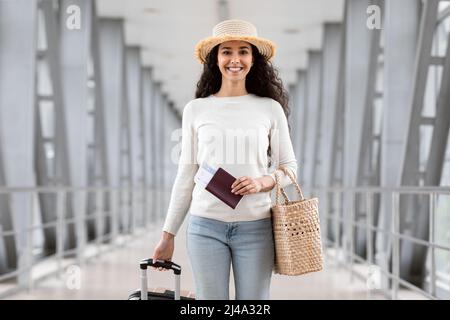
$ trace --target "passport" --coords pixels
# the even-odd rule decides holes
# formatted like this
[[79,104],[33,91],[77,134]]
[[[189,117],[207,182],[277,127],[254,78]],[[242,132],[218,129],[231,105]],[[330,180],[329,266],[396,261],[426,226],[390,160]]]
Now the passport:
[[223,169],[219,167],[212,177],[208,183],[205,188],[207,190],[218,198],[233,209],[235,209],[238,204],[244,195],[239,195],[231,193],[231,186],[236,179],[236,178]]

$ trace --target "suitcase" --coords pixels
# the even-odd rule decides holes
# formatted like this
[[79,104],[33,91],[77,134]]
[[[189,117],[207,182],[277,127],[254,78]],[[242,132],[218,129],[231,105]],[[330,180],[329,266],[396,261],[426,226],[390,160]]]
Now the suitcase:
[[[180,296],[180,284],[181,268],[178,264],[165,260],[161,260],[145,259],[140,262],[141,288],[133,292],[128,298],[128,300],[191,300],[195,300],[190,293],[188,296]],[[161,267],[168,270],[172,270],[174,274],[175,284],[175,291],[167,290],[160,290],[148,291],[147,271],[148,267]]]

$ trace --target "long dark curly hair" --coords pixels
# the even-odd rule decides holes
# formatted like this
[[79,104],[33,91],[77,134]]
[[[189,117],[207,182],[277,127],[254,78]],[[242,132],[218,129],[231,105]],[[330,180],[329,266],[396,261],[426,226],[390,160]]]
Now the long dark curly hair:
[[[246,77],[245,83],[247,92],[258,96],[271,98],[279,102],[283,109],[286,118],[289,119],[290,114],[289,103],[289,96],[283,85],[282,81],[279,77],[278,70],[260,54],[258,49],[254,45],[250,44],[252,48],[253,61],[253,65]],[[219,45],[216,45],[207,56],[205,60],[203,71],[197,85],[195,96],[197,98],[204,98],[216,93],[221,89],[222,75],[217,63]],[[270,145],[267,153],[270,158],[271,152]],[[290,126],[288,121],[289,133],[291,130]]]

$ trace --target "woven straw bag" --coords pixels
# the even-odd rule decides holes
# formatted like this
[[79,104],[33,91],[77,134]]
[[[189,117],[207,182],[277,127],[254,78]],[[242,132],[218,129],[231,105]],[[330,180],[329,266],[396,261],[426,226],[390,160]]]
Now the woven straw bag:
[[[299,201],[290,201],[284,190],[280,186],[278,172],[275,173],[276,181],[276,203],[271,209],[274,239],[275,245],[275,262],[274,271],[279,274],[286,275],[299,275],[311,272],[319,271],[323,269],[323,260],[318,209],[318,198],[304,199],[301,189],[288,169],[280,166],[280,169],[287,174],[293,183],[300,197]],[[279,203],[281,193],[285,199],[284,205]]]

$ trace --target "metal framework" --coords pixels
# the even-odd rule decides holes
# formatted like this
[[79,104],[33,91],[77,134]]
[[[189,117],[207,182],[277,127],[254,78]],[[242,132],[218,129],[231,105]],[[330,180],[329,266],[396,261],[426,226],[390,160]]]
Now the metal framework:
[[[356,181],[356,186],[379,186],[380,181],[381,134],[380,129],[377,125],[380,119],[382,110],[383,88],[380,84],[382,84],[383,76],[383,50],[381,40],[383,29],[374,29],[370,32],[367,81],[365,91],[365,99],[363,107],[361,137],[359,149],[359,154],[356,169],[357,170]],[[361,256],[366,256],[366,240],[366,232],[357,227],[355,229],[356,245],[355,252]],[[356,213],[356,220],[363,223],[367,217],[366,206],[364,197],[355,199]],[[382,1],[375,1],[372,3],[376,5],[381,9],[381,14],[380,18],[384,21],[383,16],[384,9]],[[378,213],[379,203],[379,199],[375,197],[373,205],[375,213]],[[373,245],[373,239],[369,240]]]
[[155,204],[154,193],[155,184],[154,179],[155,179],[154,160],[154,147],[152,129],[153,131],[152,118],[152,114],[155,107],[154,104],[154,89],[152,77],[152,67],[143,67],[143,89],[142,114],[141,127],[143,131],[142,147],[144,158],[143,164],[144,166],[144,186],[148,188],[145,194],[145,212],[148,212],[150,216],[145,213],[144,218],[150,220],[145,222],[146,224],[150,222],[153,223],[156,221],[155,209],[154,204]]
[[[9,186],[35,186],[34,163],[33,149],[34,145],[35,88],[37,5],[37,0],[19,0],[17,1],[0,1],[0,8],[0,104],[0,140],[2,172],[5,184]],[[25,267],[29,262],[29,258],[22,249],[32,240],[24,234],[20,235],[9,233],[22,228],[28,224],[30,218],[22,213],[27,212],[33,207],[33,200],[22,193],[0,197],[0,222],[3,233],[1,237],[4,249],[0,257],[7,270]],[[25,283],[29,280],[26,274],[21,274],[18,279],[21,284]]]
[[[345,114],[345,71],[346,61],[345,57],[347,41],[346,36],[346,28],[348,17],[347,3],[346,1],[343,16],[343,27],[340,38],[340,49],[338,65],[338,73],[341,78],[337,83],[335,104],[334,107],[334,115],[330,130],[332,135],[328,161],[328,172],[326,178],[327,185],[331,187],[339,187],[343,185],[344,179],[344,143],[346,119]],[[342,222],[339,220],[342,213],[340,209],[342,205],[342,194],[338,194],[328,193],[326,203],[328,212],[335,217],[336,222],[326,233],[328,237],[334,241],[335,248],[341,245],[342,227]],[[331,225],[330,221],[328,218],[324,225]]]
[[[13,268],[14,266],[13,262],[15,257],[15,252],[11,258],[8,257],[7,244],[7,240],[4,236],[0,236],[0,274],[7,272],[10,264]],[[7,195],[0,194],[0,234],[4,231],[5,226],[11,226],[10,217],[11,217],[9,207],[9,200]],[[0,126],[0,185],[6,185],[5,176],[3,169],[4,167],[2,153],[3,155],[1,143],[2,141],[1,134],[2,130]],[[14,248],[15,243],[11,241],[13,243],[9,246]]]
[[317,120],[315,127],[315,141],[316,146],[314,154],[314,162],[312,181],[312,186],[323,186],[327,185],[326,177],[328,177],[329,164],[332,136],[332,126],[334,117],[336,96],[336,92],[340,75],[338,74],[341,31],[341,25],[338,23],[326,23],[324,26],[324,39],[321,60],[321,75],[320,98]]
[[[126,71],[126,75],[128,103],[128,127],[130,143],[130,163],[132,170],[131,185],[141,189],[144,185],[144,158],[142,140],[143,142],[142,127],[142,120],[144,119],[142,111],[142,88],[141,51],[140,47],[136,46],[127,46],[125,50]],[[143,202],[139,200],[143,197],[143,193],[137,189],[131,196],[131,202],[133,205],[133,209],[131,213],[131,230],[133,230],[136,224],[142,225],[144,207],[136,205]]]
[[[313,167],[312,184],[315,187],[322,187],[327,185],[330,167],[329,163],[331,154],[332,142],[332,131],[335,114],[338,83],[340,79],[339,71],[341,32],[341,25],[337,23],[326,23],[324,26],[324,34],[321,59],[321,69],[319,95],[319,105],[315,128],[315,143]],[[331,236],[328,226],[328,221],[325,217],[325,212],[328,212],[329,203],[327,193],[317,195],[321,200],[321,220],[323,224],[323,231]]]
[[[67,185],[72,185],[70,172],[71,162],[68,153],[69,147],[67,133],[65,101],[64,102],[61,72],[61,47],[60,36],[57,18],[60,10],[50,1],[40,1],[38,9],[38,26],[37,30],[39,47],[36,52],[37,59],[36,80],[36,97],[35,101],[36,109],[35,136],[36,177],[38,185],[46,186]],[[39,200],[42,223],[48,223],[56,218],[56,202],[54,196],[46,194],[39,194]],[[56,233],[54,229],[50,228],[44,230],[44,255],[49,255],[54,253],[56,249]],[[70,248],[75,247],[75,226],[70,224],[66,244]],[[69,205],[72,199],[67,199],[67,212],[69,217],[73,217],[73,208]]]
[[315,128],[319,114],[318,115],[321,102],[320,90],[321,86],[321,63],[322,51],[310,50],[308,53],[308,65],[306,85],[307,85],[307,101],[303,124],[304,128],[303,136],[304,138],[304,144],[303,151],[304,149],[303,161],[302,161],[304,168],[303,176],[304,176],[303,182],[305,185],[312,186],[314,174],[314,158],[315,150],[317,147],[315,139]]
[[161,153],[159,166],[161,173],[161,183],[160,185],[162,194],[161,195],[161,207],[158,209],[160,213],[161,217],[164,217],[168,206],[169,190],[166,168],[166,165],[169,160],[168,153],[169,155],[168,134],[167,127],[168,97],[167,93],[161,91],[161,98],[159,108],[160,108],[159,117],[159,126],[161,141],[160,139],[162,153]]
[[[346,23],[345,28],[346,38],[345,55],[344,53],[345,65],[344,71],[345,83],[345,116],[343,166],[344,170],[343,175],[343,186],[350,188],[357,186],[358,164],[360,160],[362,135],[365,129],[363,126],[366,94],[366,90],[368,82],[370,49],[371,30],[367,27],[367,16],[366,11],[371,2],[367,0],[350,0],[346,2]],[[346,222],[345,227],[351,230],[344,232],[343,244],[349,251],[354,252],[355,248],[351,248],[354,243],[352,240],[355,235],[354,228]],[[355,205],[355,199],[349,197],[343,198],[343,216],[346,221],[352,219],[349,215]]]
[[[128,101],[126,81],[125,48],[123,25],[123,19],[107,18],[99,18],[99,44],[100,66],[102,82],[102,91],[105,106],[108,106],[108,111],[105,115],[106,143],[108,164],[108,175],[111,185],[115,187],[121,186],[126,187],[131,185],[131,179],[130,144],[128,117]],[[118,196],[119,203],[111,203],[111,206],[118,206],[121,208],[120,213],[119,225],[112,225],[113,231],[116,232],[123,229],[129,230],[131,223],[130,213],[127,208],[131,200],[131,195],[125,191]]]
[[[438,196],[450,196],[450,188],[436,187],[358,187],[352,188],[344,187],[327,187],[313,190],[314,193],[325,192],[332,194],[346,194],[343,198],[353,198],[362,197],[366,199],[368,219],[363,223],[356,221],[354,206],[349,213],[350,221],[331,213],[326,213],[326,217],[337,230],[336,234],[345,233],[351,233],[351,228],[343,228],[347,223],[352,227],[358,227],[365,231],[369,240],[372,233],[376,236],[388,236],[394,240],[390,243],[392,255],[392,259],[388,265],[377,266],[373,264],[374,253],[370,241],[366,241],[367,258],[362,257],[354,252],[356,238],[346,235],[354,244],[342,247],[337,239],[330,242],[325,254],[325,260],[327,264],[331,262],[342,268],[350,271],[350,282],[355,276],[367,283],[367,299],[371,298],[374,292],[383,293],[386,297],[394,300],[399,299],[411,299],[411,293],[420,294],[416,298],[424,297],[430,299],[450,299],[450,294],[445,282],[448,275],[438,271],[435,264],[431,263],[429,268],[430,278],[430,284],[426,287],[420,286],[401,276],[398,263],[401,259],[400,242],[408,242],[423,246],[429,251],[442,250],[450,253],[450,246],[432,240],[437,225],[431,225],[429,238],[424,239],[418,238],[402,231],[400,227],[400,213],[399,199],[401,195],[420,195],[428,199],[430,204],[429,211],[425,213],[430,217],[430,221],[434,221],[436,217],[436,200]],[[373,212],[372,207],[375,197],[379,197],[383,193],[392,203],[392,225],[387,228],[377,226],[371,223]],[[381,278],[387,278],[388,286],[384,286]],[[344,249],[343,256],[339,253]]]
[[[384,46],[382,54],[383,68],[382,86],[383,90],[381,131],[380,180],[381,187],[400,187],[398,175],[402,170],[402,146],[405,142],[405,136],[408,126],[408,121],[401,121],[397,119],[407,119],[411,111],[407,103],[410,98],[412,87],[411,87],[413,75],[415,54],[417,46],[417,32],[420,19],[420,1],[402,1],[384,2],[384,17],[382,35]],[[373,217],[379,228],[391,229],[392,225],[392,199],[381,193],[379,208],[376,204],[378,200],[373,203]],[[375,249],[376,254],[374,258],[377,264],[384,268],[388,265],[391,259],[392,239],[387,235],[376,235]],[[383,286],[389,287],[389,280],[384,276]],[[397,19],[401,15],[403,19]]]
[[297,80],[295,85],[295,89],[292,90],[293,96],[293,101],[292,124],[292,140],[294,151],[298,160],[298,168],[297,177],[300,177],[303,170],[304,158],[303,146],[304,120],[304,115],[306,111],[306,70],[297,70]]
[[[409,105],[411,109],[411,114],[407,136],[404,146],[403,161],[400,182],[403,186],[419,185],[436,186],[440,184],[449,129],[450,113],[449,107],[450,103],[449,89],[450,85],[450,46],[447,46],[447,51],[444,56],[435,56],[432,52],[432,45],[439,17],[438,12],[439,0],[427,0],[423,5],[414,69],[413,83]],[[403,215],[400,220],[401,230],[420,239],[425,239],[429,237],[430,223],[429,217],[426,213],[429,209],[429,202],[423,197],[405,197],[400,200]],[[427,252],[426,248],[402,241],[401,246],[402,259],[398,262],[402,276],[417,284],[422,285],[426,274],[425,264]],[[425,94],[428,82],[428,75],[431,66],[442,66],[442,73],[434,115],[424,116]],[[430,128],[432,132],[429,151],[423,154],[426,136],[421,133],[423,128]],[[447,44],[450,40],[450,35]]]
[[[108,175],[109,167],[106,137],[105,114],[106,114],[102,88],[102,78],[100,64],[100,57],[98,21],[95,2],[91,0],[90,31],[90,57],[89,72],[88,87],[90,94],[90,105],[93,109],[88,112],[92,124],[93,122],[92,135],[92,141],[88,145],[88,186],[101,186],[110,185],[110,180]],[[88,196],[88,214],[111,211],[111,202],[110,195],[101,193],[97,196],[90,193]],[[111,219],[108,215],[101,219],[101,223],[97,225],[99,229],[94,228],[92,233],[97,239],[102,235],[108,234],[111,229]],[[92,236],[88,234],[88,239],[92,239]]]
[[155,194],[156,197],[155,206],[156,213],[159,219],[165,215],[164,208],[165,203],[164,180],[164,148],[165,143],[164,138],[164,99],[162,91],[162,83],[158,81],[154,85],[155,91],[155,106],[153,116],[153,120],[154,134],[153,139],[155,146],[154,153],[155,151],[155,181],[156,185]]
[[120,206],[122,214],[122,228],[131,233],[133,226],[133,213],[131,204],[132,202],[133,193],[128,192],[125,190],[130,190],[133,184],[133,179],[132,181],[133,174],[132,151],[130,125],[131,127],[127,87],[125,51],[123,49],[122,58],[119,62],[122,67],[122,103],[120,113],[120,129],[119,133],[120,135],[119,139],[120,151],[120,162],[119,166],[120,170],[120,185],[123,190],[120,200]]
[[153,202],[152,209],[154,213],[153,218],[155,220],[159,219],[160,215],[158,211],[159,207],[159,195],[160,171],[158,167],[158,154],[160,154],[160,139],[158,139],[158,116],[159,95],[160,83],[155,80],[152,84],[152,89],[153,93],[151,98],[151,102],[150,123],[151,132],[150,134],[151,144],[153,152],[151,154],[151,161],[153,177],[152,182],[152,198]]
[[[146,82],[146,106],[143,101],[143,73],[139,51],[129,47],[129,56],[125,51],[123,20],[117,19],[98,19],[95,2],[88,0],[20,0],[0,2],[0,67],[3,71],[0,75],[0,184],[9,187],[40,186],[45,189],[38,192],[23,190],[0,193],[0,280],[18,277],[20,287],[29,284],[32,264],[56,257],[61,261],[70,254],[83,264],[86,246],[93,240],[99,245],[116,238],[121,233],[134,234],[135,227],[146,226],[149,218],[148,182],[147,170],[158,171],[150,159],[160,159],[161,154],[152,150],[154,124],[159,123],[160,139],[164,138],[163,108],[168,107],[168,97],[155,101],[155,87],[149,73]],[[66,26],[68,5],[77,5],[81,10],[81,30],[72,30]],[[156,118],[154,112],[157,108],[161,110]],[[36,257],[35,249],[43,250]],[[74,189],[66,193],[63,187]]]

